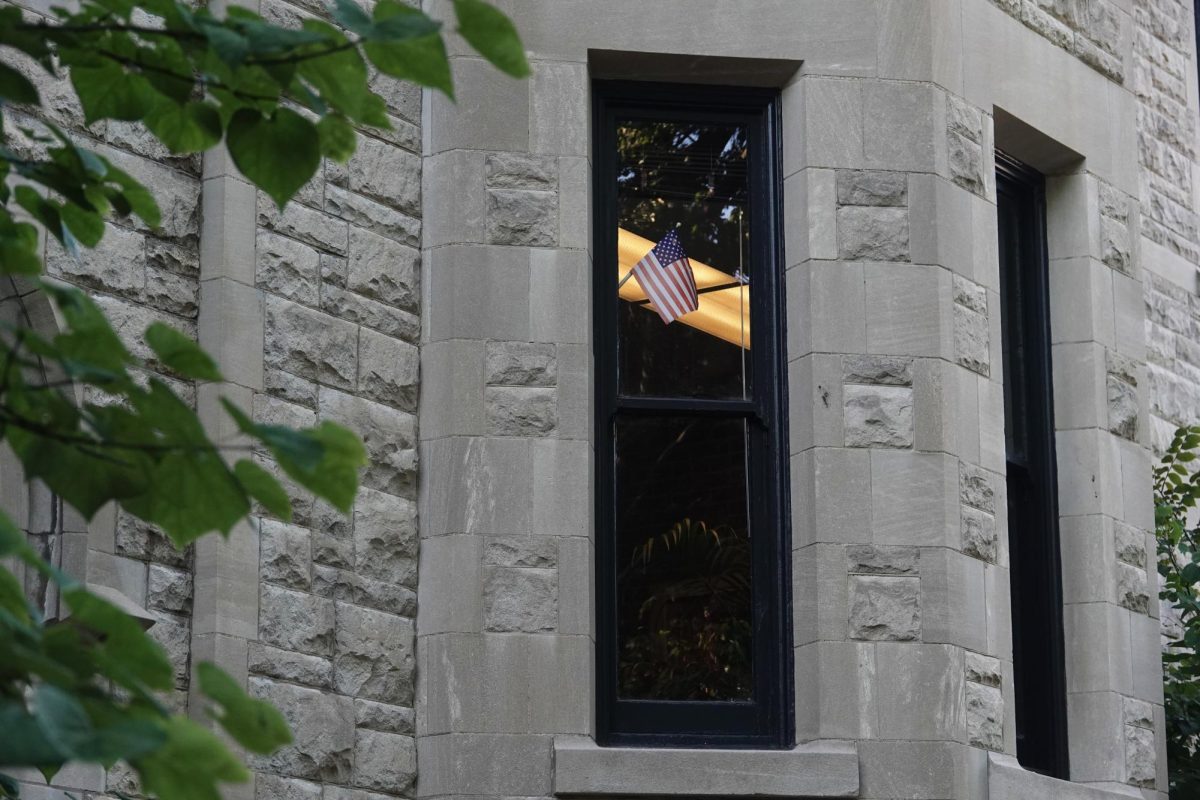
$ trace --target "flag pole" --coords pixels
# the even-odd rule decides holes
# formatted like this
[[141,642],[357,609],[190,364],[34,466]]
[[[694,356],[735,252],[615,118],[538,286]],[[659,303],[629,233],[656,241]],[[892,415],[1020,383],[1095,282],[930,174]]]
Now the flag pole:
[[633,269],[631,268],[623,278],[619,281],[618,286],[618,291],[633,275]]

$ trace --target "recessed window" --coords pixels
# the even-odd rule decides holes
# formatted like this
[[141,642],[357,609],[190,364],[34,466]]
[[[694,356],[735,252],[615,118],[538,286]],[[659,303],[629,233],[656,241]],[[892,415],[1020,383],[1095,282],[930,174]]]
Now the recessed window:
[[781,747],[790,741],[786,660],[790,650],[785,610],[788,552],[783,526],[785,473],[780,358],[780,281],[775,94],[766,92],[640,84],[596,83],[596,361],[597,419],[598,709],[600,740],[609,744]]
[[998,152],[997,157],[997,191],[1003,346],[1007,480],[1017,756],[1024,767],[1063,779],[1069,778],[1066,730],[1066,702],[1061,579],[1053,408],[1044,182],[1041,175]]

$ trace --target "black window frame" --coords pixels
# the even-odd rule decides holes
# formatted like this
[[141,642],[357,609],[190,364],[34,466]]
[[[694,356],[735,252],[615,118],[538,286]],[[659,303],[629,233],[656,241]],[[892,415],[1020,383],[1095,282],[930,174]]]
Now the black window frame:
[[[594,311],[596,499],[596,739],[601,745],[651,747],[787,748],[793,744],[792,644],[790,606],[791,561],[788,493],[784,335],[781,147],[779,137],[779,93],[768,89],[599,80],[593,82]],[[617,606],[614,513],[616,476],[613,428],[618,415],[682,415],[746,419],[750,451],[748,476],[751,515],[754,635],[754,685],[752,701],[656,701],[617,698]],[[695,121],[745,124],[749,132],[750,257],[766,267],[754,270],[751,297],[753,398],[728,400],[618,396],[618,328],[616,180],[617,151],[615,137],[617,121],[630,119]]]
[[[1046,240],[1045,176],[1000,151],[996,154],[997,200],[1004,376],[1009,555],[1012,616],[1017,759],[1026,769],[1069,780],[1069,763],[1062,581],[1052,376],[1049,265]],[[1025,412],[1020,430],[1011,424],[1016,395],[1020,395]],[[1015,352],[1014,330],[1019,333],[1021,354]]]

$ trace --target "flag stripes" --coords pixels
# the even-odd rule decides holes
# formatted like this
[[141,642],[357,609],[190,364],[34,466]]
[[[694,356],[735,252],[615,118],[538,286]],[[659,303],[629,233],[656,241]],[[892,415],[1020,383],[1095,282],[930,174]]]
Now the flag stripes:
[[678,318],[698,308],[698,295],[690,263],[686,256],[676,233],[672,230],[632,268],[633,275],[663,321],[668,324]]

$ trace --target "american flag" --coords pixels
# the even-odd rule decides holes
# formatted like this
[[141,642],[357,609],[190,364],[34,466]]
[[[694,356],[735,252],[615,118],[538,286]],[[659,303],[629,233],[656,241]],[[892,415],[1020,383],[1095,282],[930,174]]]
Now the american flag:
[[665,323],[670,323],[679,317],[698,308],[698,295],[690,263],[675,232],[671,231],[660,241],[632,268],[631,272]]

